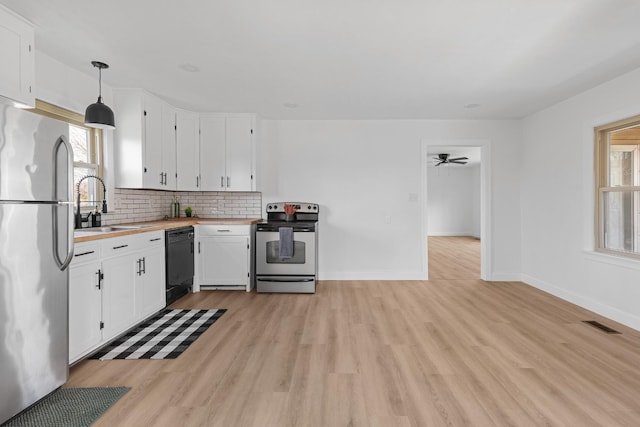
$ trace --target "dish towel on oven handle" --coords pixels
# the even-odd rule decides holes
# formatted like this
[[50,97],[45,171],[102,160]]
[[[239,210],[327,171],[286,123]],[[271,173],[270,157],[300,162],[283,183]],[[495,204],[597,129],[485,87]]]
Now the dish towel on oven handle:
[[293,231],[293,227],[279,227],[279,259],[289,259],[293,257],[294,248]]

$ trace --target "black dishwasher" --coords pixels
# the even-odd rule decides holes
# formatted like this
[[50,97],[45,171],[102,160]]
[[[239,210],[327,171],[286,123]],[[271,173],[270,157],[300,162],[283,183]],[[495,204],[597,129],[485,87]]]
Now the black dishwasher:
[[165,242],[166,246],[166,303],[169,305],[189,292],[193,284],[194,270],[194,228],[191,226],[174,229],[166,230]]

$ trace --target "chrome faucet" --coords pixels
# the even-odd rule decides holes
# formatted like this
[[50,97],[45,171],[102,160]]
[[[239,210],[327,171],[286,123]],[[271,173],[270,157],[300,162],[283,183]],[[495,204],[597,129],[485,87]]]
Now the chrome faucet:
[[100,182],[103,186],[102,213],[107,213],[106,192],[106,186],[103,180],[99,177],[95,175],[88,175],[81,177],[77,184],[77,190],[76,199],[77,203],[75,219],[75,228],[82,228],[82,219],[80,209],[81,202],[80,199],[81,195],[80,190],[80,186],[82,182],[86,179],[90,178],[94,178]]

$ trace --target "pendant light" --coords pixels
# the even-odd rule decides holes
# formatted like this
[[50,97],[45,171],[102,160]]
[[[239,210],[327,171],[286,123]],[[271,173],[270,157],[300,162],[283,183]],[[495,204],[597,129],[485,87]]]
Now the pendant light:
[[97,61],[91,61],[93,66],[99,69],[99,94],[97,102],[88,106],[86,110],[84,124],[90,127],[104,129],[115,129],[114,113],[109,107],[102,102],[101,91],[101,70],[110,67],[105,63]]

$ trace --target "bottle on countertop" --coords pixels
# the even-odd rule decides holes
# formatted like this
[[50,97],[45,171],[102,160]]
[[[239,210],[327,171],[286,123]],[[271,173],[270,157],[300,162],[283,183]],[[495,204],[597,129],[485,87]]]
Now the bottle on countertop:
[[180,204],[177,196],[174,196],[174,200],[172,204],[171,205],[171,217],[174,218],[179,218],[180,216]]

